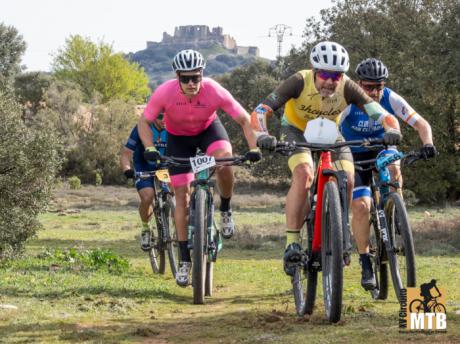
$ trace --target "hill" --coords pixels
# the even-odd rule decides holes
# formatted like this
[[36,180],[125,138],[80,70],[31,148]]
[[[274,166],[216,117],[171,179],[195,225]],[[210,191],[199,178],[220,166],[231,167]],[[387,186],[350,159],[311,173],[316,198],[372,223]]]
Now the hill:
[[252,62],[259,57],[259,49],[254,46],[245,47],[243,46],[238,46],[234,38],[224,33],[222,27],[215,27],[210,30],[208,26],[202,25],[188,25],[184,26],[176,27],[173,35],[164,32],[162,42],[147,42],[146,49],[133,53],[128,54],[129,59],[140,64],[149,76],[152,86],[154,86],[174,76],[171,66],[172,59],[177,52],[184,49],[194,49],[200,51],[207,60],[206,71],[206,75],[217,75],[225,73],[235,68]]

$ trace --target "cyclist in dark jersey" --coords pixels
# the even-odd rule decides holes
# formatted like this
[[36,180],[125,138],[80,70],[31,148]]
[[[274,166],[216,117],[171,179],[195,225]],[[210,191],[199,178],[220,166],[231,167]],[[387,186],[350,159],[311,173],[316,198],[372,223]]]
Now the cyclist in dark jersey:
[[[124,175],[128,178],[134,178],[135,172],[152,171],[156,170],[158,167],[156,163],[149,162],[144,159],[144,153],[145,149],[139,136],[137,125],[133,127],[127,142],[123,148],[120,158],[120,165]],[[140,198],[139,211],[142,224],[140,245],[142,250],[149,251],[151,244],[151,236],[150,219],[153,211],[152,204],[154,198],[153,177],[146,179],[138,179],[134,182]],[[167,134],[161,117],[150,126],[152,133],[153,143],[161,154],[165,154]],[[134,170],[131,165],[131,159],[133,163]]]
[[[428,283],[425,283],[420,286],[420,291],[421,289],[420,295],[424,298],[423,302],[424,306],[424,312],[430,312],[430,310],[428,306],[428,303],[436,297],[441,297],[442,295],[436,285],[437,280],[433,279]],[[431,289],[435,288],[438,294],[437,296],[433,296],[431,293]]]

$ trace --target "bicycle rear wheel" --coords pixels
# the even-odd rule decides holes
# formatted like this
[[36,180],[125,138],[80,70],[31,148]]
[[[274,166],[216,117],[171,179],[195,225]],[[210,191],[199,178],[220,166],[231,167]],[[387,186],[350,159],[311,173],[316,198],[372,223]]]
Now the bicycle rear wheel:
[[205,252],[207,224],[206,217],[206,191],[198,187],[195,192],[195,204],[194,223],[193,246],[193,273],[192,277],[193,289],[193,294],[194,304],[204,304],[206,272],[206,250]]
[[340,198],[336,182],[330,181],[325,184],[323,193],[322,218],[322,245],[321,252],[322,264],[323,286],[323,296],[327,319],[331,322],[337,322],[340,320],[342,305],[343,275],[343,263],[342,224]]
[[313,312],[314,306],[316,299],[317,284],[318,278],[318,271],[307,271],[307,285],[305,303],[305,307],[304,314],[309,314],[310,316]]
[[415,253],[412,234],[405,206],[401,196],[395,192],[389,194],[385,207],[385,212],[392,250],[389,256],[389,261],[393,284],[398,300],[400,300],[401,289],[408,287],[416,287]]
[[307,282],[305,268],[304,266],[299,264],[296,268],[294,276],[292,278],[292,283],[296,312],[298,316],[303,316],[305,313],[305,303],[307,286]]
[[213,270],[214,264],[212,261],[208,261],[207,263],[206,261],[206,270],[205,289],[205,296],[212,296],[213,290]]
[[162,219],[157,217],[157,214],[154,213],[156,225],[156,229],[153,229],[152,232],[151,249],[148,251],[149,253],[150,264],[154,273],[165,274],[165,248],[163,244],[162,223]]
[[175,227],[174,215],[175,209],[175,202],[174,197],[170,194],[168,194],[164,210],[162,214],[163,218],[163,222],[165,226],[165,232],[168,239],[166,243],[166,247],[168,254],[169,262],[172,274],[175,278],[177,272],[179,260],[179,249],[177,235]]
[[388,271],[387,264],[381,261],[385,254],[385,246],[381,237],[377,214],[375,214],[376,210],[373,207],[371,216],[370,247],[371,261],[376,280],[376,288],[371,291],[372,298],[376,300],[378,299],[383,300],[387,299],[388,293]]
[[[302,317],[305,313],[305,305],[307,294],[307,259],[298,264],[296,267],[294,275],[291,280],[292,285],[293,289],[294,301],[297,315]],[[308,244],[307,231],[306,226],[301,229],[300,234],[300,244],[302,248],[306,248]],[[307,257],[305,254],[305,258]]]

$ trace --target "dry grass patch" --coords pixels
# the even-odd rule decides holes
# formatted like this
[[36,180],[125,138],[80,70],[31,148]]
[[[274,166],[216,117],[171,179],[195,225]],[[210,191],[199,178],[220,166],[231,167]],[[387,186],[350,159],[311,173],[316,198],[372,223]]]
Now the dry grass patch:
[[422,222],[416,222],[412,224],[412,228],[416,251],[418,254],[425,255],[431,255],[435,256],[440,255],[454,255],[460,253],[460,217],[446,220],[440,219],[427,219]]

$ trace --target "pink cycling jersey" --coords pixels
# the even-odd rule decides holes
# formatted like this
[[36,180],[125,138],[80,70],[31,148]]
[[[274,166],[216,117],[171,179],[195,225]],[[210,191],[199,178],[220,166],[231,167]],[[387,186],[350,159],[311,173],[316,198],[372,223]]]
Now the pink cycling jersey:
[[145,118],[149,121],[156,119],[160,113],[164,113],[164,118],[166,130],[173,135],[184,136],[194,136],[204,131],[217,117],[216,110],[221,109],[235,119],[246,110],[237,102],[227,90],[214,80],[207,78],[202,78],[201,87],[199,93],[191,99],[187,98],[181,90],[179,81],[175,79],[170,80],[160,85],[153,93],[145,109],[144,114]]

